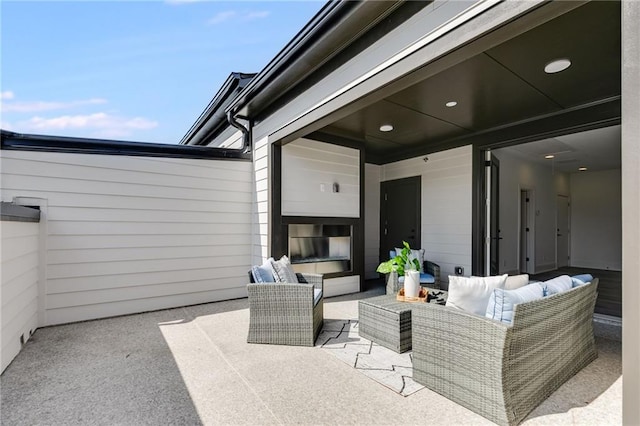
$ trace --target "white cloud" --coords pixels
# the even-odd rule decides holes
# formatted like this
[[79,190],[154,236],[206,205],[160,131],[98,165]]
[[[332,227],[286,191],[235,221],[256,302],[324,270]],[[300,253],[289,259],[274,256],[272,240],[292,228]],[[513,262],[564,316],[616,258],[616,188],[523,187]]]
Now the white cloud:
[[4,92],[0,92],[0,99],[3,100],[10,100],[14,98],[15,96],[13,92],[11,91],[2,91]]
[[231,19],[237,15],[237,11],[224,11],[216,14],[215,16],[208,20],[208,24],[213,25],[214,25],[227,21]]
[[13,125],[10,123],[9,122],[0,120],[0,129],[5,130],[9,130],[9,131],[13,130]]
[[53,132],[62,130],[67,131],[81,129],[95,132],[94,135],[100,135],[112,137],[116,136],[121,137],[130,135],[132,131],[153,129],[158,126],[158,122],[140,117],[129,118],[101,112],[87,115],[68,115],[51,118],[45,118],[37,116],[25,121],[17,123],[15,126],[20,128],[22,132]]
[[245,22],[268,17],[271,13],[268,11],[256,11],[240,12],[233,10],[219,12],[206,22],[210,25],[215,25],[230,21],[232,20],[235,21]]
[[255,12],[250,12],[244,15],[243,19],[246,20],[250,21],[248,20],[262,19],[267,17],[271,14],[270,13],[269,11],[253,11]]
[[11,102],[2,104],[2,111],[6,113],[11,112],[29,113],[65,109],[88,105],[98,105],[107,103],[107,100],[100,98],[93,98],[91,99],[65,102],[38,101],[22,102]]

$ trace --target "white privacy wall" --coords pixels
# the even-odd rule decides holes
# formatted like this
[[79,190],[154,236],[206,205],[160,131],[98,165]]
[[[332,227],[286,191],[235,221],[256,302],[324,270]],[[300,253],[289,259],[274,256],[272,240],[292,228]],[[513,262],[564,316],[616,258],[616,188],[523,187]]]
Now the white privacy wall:
[[254,196],[252,167],[251,162],[115,156],[2,150],[2,201],[10,201],[15,197],[33,197],[46,199],[48,207],[43,219],[47,221],[45,298],[44,303],[45,314],[44,325],[49,325],[246,296],[246,273],[251,263],[251,228]]
[[620,169],[600,171],[574,173],[570,174],[571,199],[571,266],[613,270],[622,271],[622,206],[621,173]]
[[[359,150],[302,138],[282,146],[282,216],[339,217],[360,218],[360,167]],[[324,295],[328,297],[360,291],[360,275],[355,275],[324,280]],[[333,185],[338,184],[338,191],[334,192]]]
[[266,137],[254,144],[254,154],[253,169],[255,184],[255,206],[253,210],[254,218],[253,224],[252,257],[251,265],[258,265],[263,263],[266,259],[270,257],[269,248],[269,213],[270,178],[269,174],[270,160],[270,145]]
[[465,275],[471,275],[472,253],[472,146],[466,146],[428,155],[428,162],[422,157],[400,161],[382,166],[381,180],[385,181],[415,176],[421,176],[422,205],[421,203],[422,223],[421,236],[422,246],[426,251],[426,258],[440,265],[443,282],[448,282],[448,275],[454,275],[454,266],[463,266]]
[[23,343],[27,341],[31,334],[37,327],[38,293],[39,233],[39,223],[34,222],[0,221],[1,251],[1,284],[0,290],[1,320],[1,368],[0,372],[4,370],[18,353]]
[[[282,147],[282,216],[291,216],[355,217],[359,217],[359,193],[360,189],[359,176],[359,150],[306,139],[299,139]],[[333,192],[333,183],[339,184],[338,192]]]

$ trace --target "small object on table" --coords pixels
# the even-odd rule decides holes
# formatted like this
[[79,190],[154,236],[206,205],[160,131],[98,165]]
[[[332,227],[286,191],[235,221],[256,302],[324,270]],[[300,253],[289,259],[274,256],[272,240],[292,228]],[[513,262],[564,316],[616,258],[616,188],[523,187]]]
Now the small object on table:
[[404,289],[405,288],[401,288],[396,296],[396,300],[403,302],[407,302],[411,303],[420,302],[424,303],[427,302],[428,294],[428,290],[422,286],[419,292],[418,297],[411,297],[405,296]]

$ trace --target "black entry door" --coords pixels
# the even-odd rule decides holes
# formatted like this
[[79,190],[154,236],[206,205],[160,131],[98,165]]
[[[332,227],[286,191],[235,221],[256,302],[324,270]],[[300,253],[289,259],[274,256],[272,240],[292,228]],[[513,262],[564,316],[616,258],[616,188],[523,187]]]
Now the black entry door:
[[407,241],[412,248],[421,248],[420,234],[421,230],[421,178],[417,176],[403,179],[381,182],[380,233],[380,261],[388,260],[390,250],[396,247],[402,247],[402,241]]

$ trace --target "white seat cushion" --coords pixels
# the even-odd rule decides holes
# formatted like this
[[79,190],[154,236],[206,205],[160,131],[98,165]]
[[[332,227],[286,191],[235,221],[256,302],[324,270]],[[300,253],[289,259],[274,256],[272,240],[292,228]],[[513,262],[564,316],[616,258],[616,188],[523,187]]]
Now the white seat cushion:
[[545,296],[549,296],[567,291],[573,288],[573,282],[570,276],[566,275],[562,275],[560,276],[543,282],[543,284],[546,288]]
[[448,298],[445,306],[450,306],[472,313],[485,316],[489,299],[494,289],[504,289],[507,275],[505,274],[500,276],[484,277],[471,277],[449,276]]
[[529,274],[522,274],[520,275],[508,276],[505,283],[505,290],[514,290],[521,287],[526,286],[529,282]]
[[314,288],[314,306],[316,306],[322,297],[322,289]]

